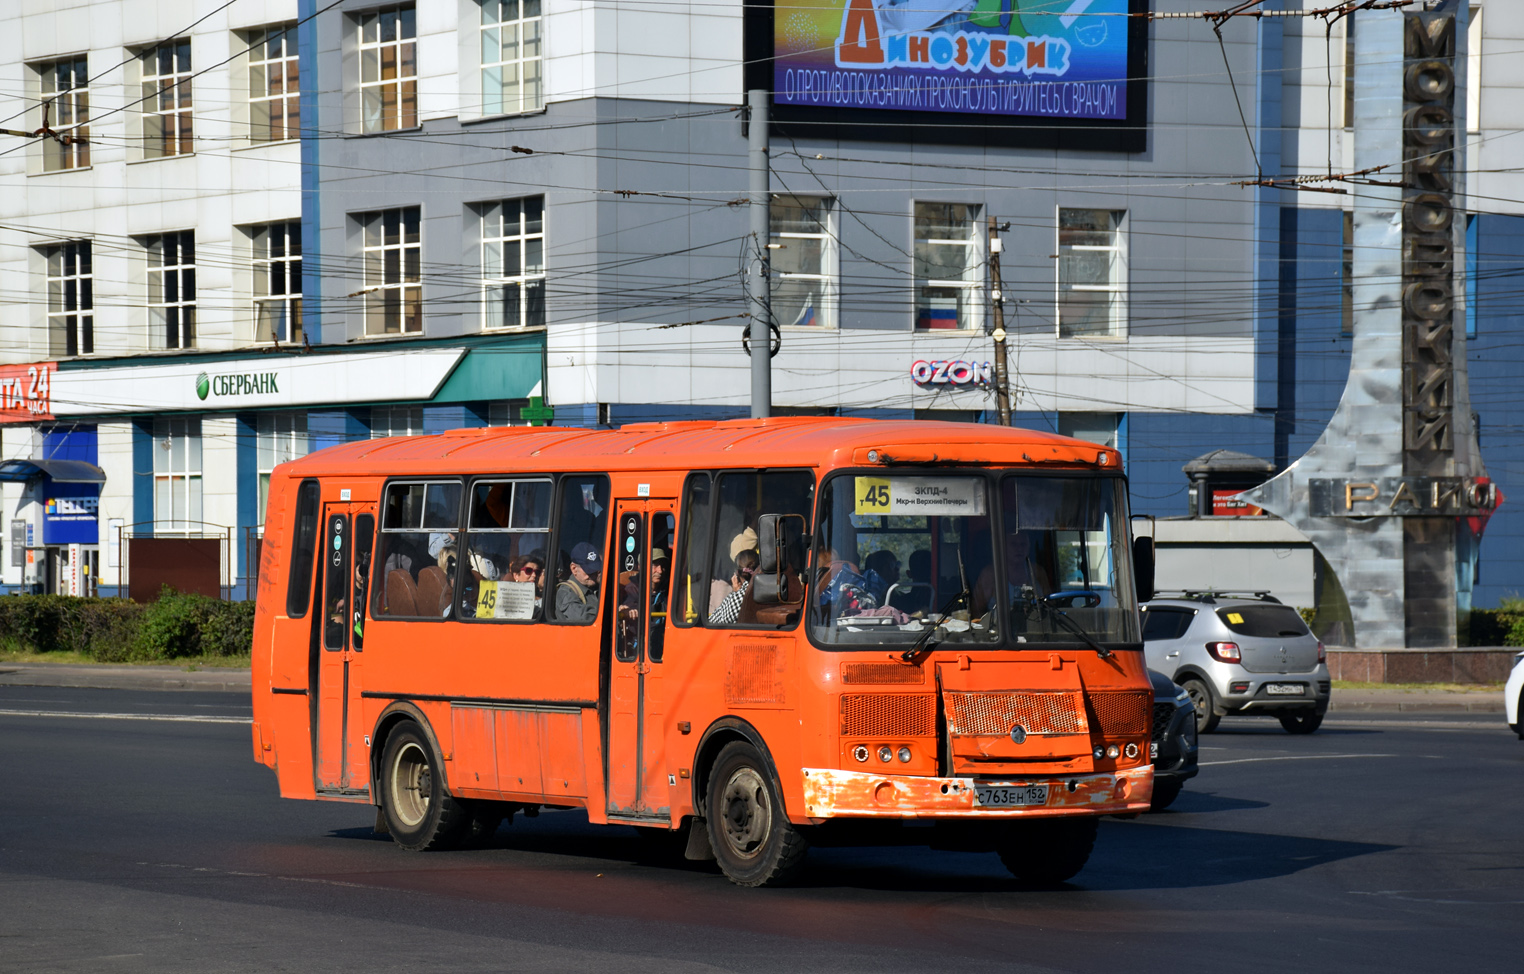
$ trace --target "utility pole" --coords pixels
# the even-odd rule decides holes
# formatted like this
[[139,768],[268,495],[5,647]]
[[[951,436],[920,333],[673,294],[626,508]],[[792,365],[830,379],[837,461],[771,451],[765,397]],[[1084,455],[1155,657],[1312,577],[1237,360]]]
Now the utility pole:
[[751,418],[764,418],[770,416],[772,319],[770,307],[770,185],[768,151],[769,125],[769,93],[765,88],[748,91],[749,145],[749,192],[750,234],[753,252],[747,280],[751,365]]
[[1007,334],[1004,326],[1003,291],[1000,263],[1002,244],[995,218],[991,215],[988,220],[988,246],[990,258],[994,327],[991,334],[994,341],[994,377],[996,389],[999,425],[1010,427],[1011,423],[1011,414],[1007,374],[1006,340]]

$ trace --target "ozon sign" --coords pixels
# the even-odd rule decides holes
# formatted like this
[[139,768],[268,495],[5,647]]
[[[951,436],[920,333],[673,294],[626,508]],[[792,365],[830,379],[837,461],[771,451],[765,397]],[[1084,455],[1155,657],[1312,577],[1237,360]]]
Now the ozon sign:
[[51,389],[56,363],[43,362],[30,364],[0,366],[0,423],[30,422],[40,419],[53,419]]
[[918,360],[910,367],[910,376],[917,385],[924,386],[946,385],[988,387],[992,381],[992,363],[957,360]]

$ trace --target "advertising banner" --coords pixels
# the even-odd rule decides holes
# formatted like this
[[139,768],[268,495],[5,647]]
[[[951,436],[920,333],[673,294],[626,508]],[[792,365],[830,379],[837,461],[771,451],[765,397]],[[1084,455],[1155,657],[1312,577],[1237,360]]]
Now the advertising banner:
[[809,118],[786,108],[832,110],[866,122],[895,123],[894,113],[916,113],[915,120],[928,121],[943,115],[945,141],[963,141],[958,132],[988,140],[978,127],[957,126],[957,116],[978,116],[985,127],[1040,126],[1055,132],[1055,123],[1084,126],[1093,133],[1097,122],[1132,127],[1141,148],[1142,95],[1145,22],[1129,14],[1145,12],[1148,6],[1135,0],[788,0],[772,6],[769,65],[777,119]]
[[30,364],[0,365],[0,424],[53,419],[51,391],[55,370],[54,362],[39,362]]

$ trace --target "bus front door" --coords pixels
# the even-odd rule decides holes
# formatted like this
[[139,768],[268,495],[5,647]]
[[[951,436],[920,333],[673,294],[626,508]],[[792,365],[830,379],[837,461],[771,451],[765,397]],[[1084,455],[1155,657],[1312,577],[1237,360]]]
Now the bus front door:
[[351,504],[325,504],[323,522],[321,623],[317,661],[317,711],[314,747],[316,788],[322,794],[365,794],[368,773],[359,720],[356,654],[363,650],[366,583],[374,534],[374,514],[360,512]]
[[661,666],[667,624],[668,560],[675,532],[675,506],[671,500],[616,501],[616,533],[613,556],[614,582],[610,597],[615,613],[611,651],[607,740],[607,809],[610,819],[664,823],[670,820],[670,791],[665,770],[664,723],[665,702]]

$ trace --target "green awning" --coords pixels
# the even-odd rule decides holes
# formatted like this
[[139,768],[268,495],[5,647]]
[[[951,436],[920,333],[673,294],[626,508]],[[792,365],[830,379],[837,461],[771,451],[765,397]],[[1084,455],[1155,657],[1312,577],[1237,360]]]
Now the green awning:
[[535,386],[542,381],[544,361],[543,340],[512,346],[491,346],[471,349],[450,375],[433,399],[434,403],[477,401],[520,400],[528,398]]

